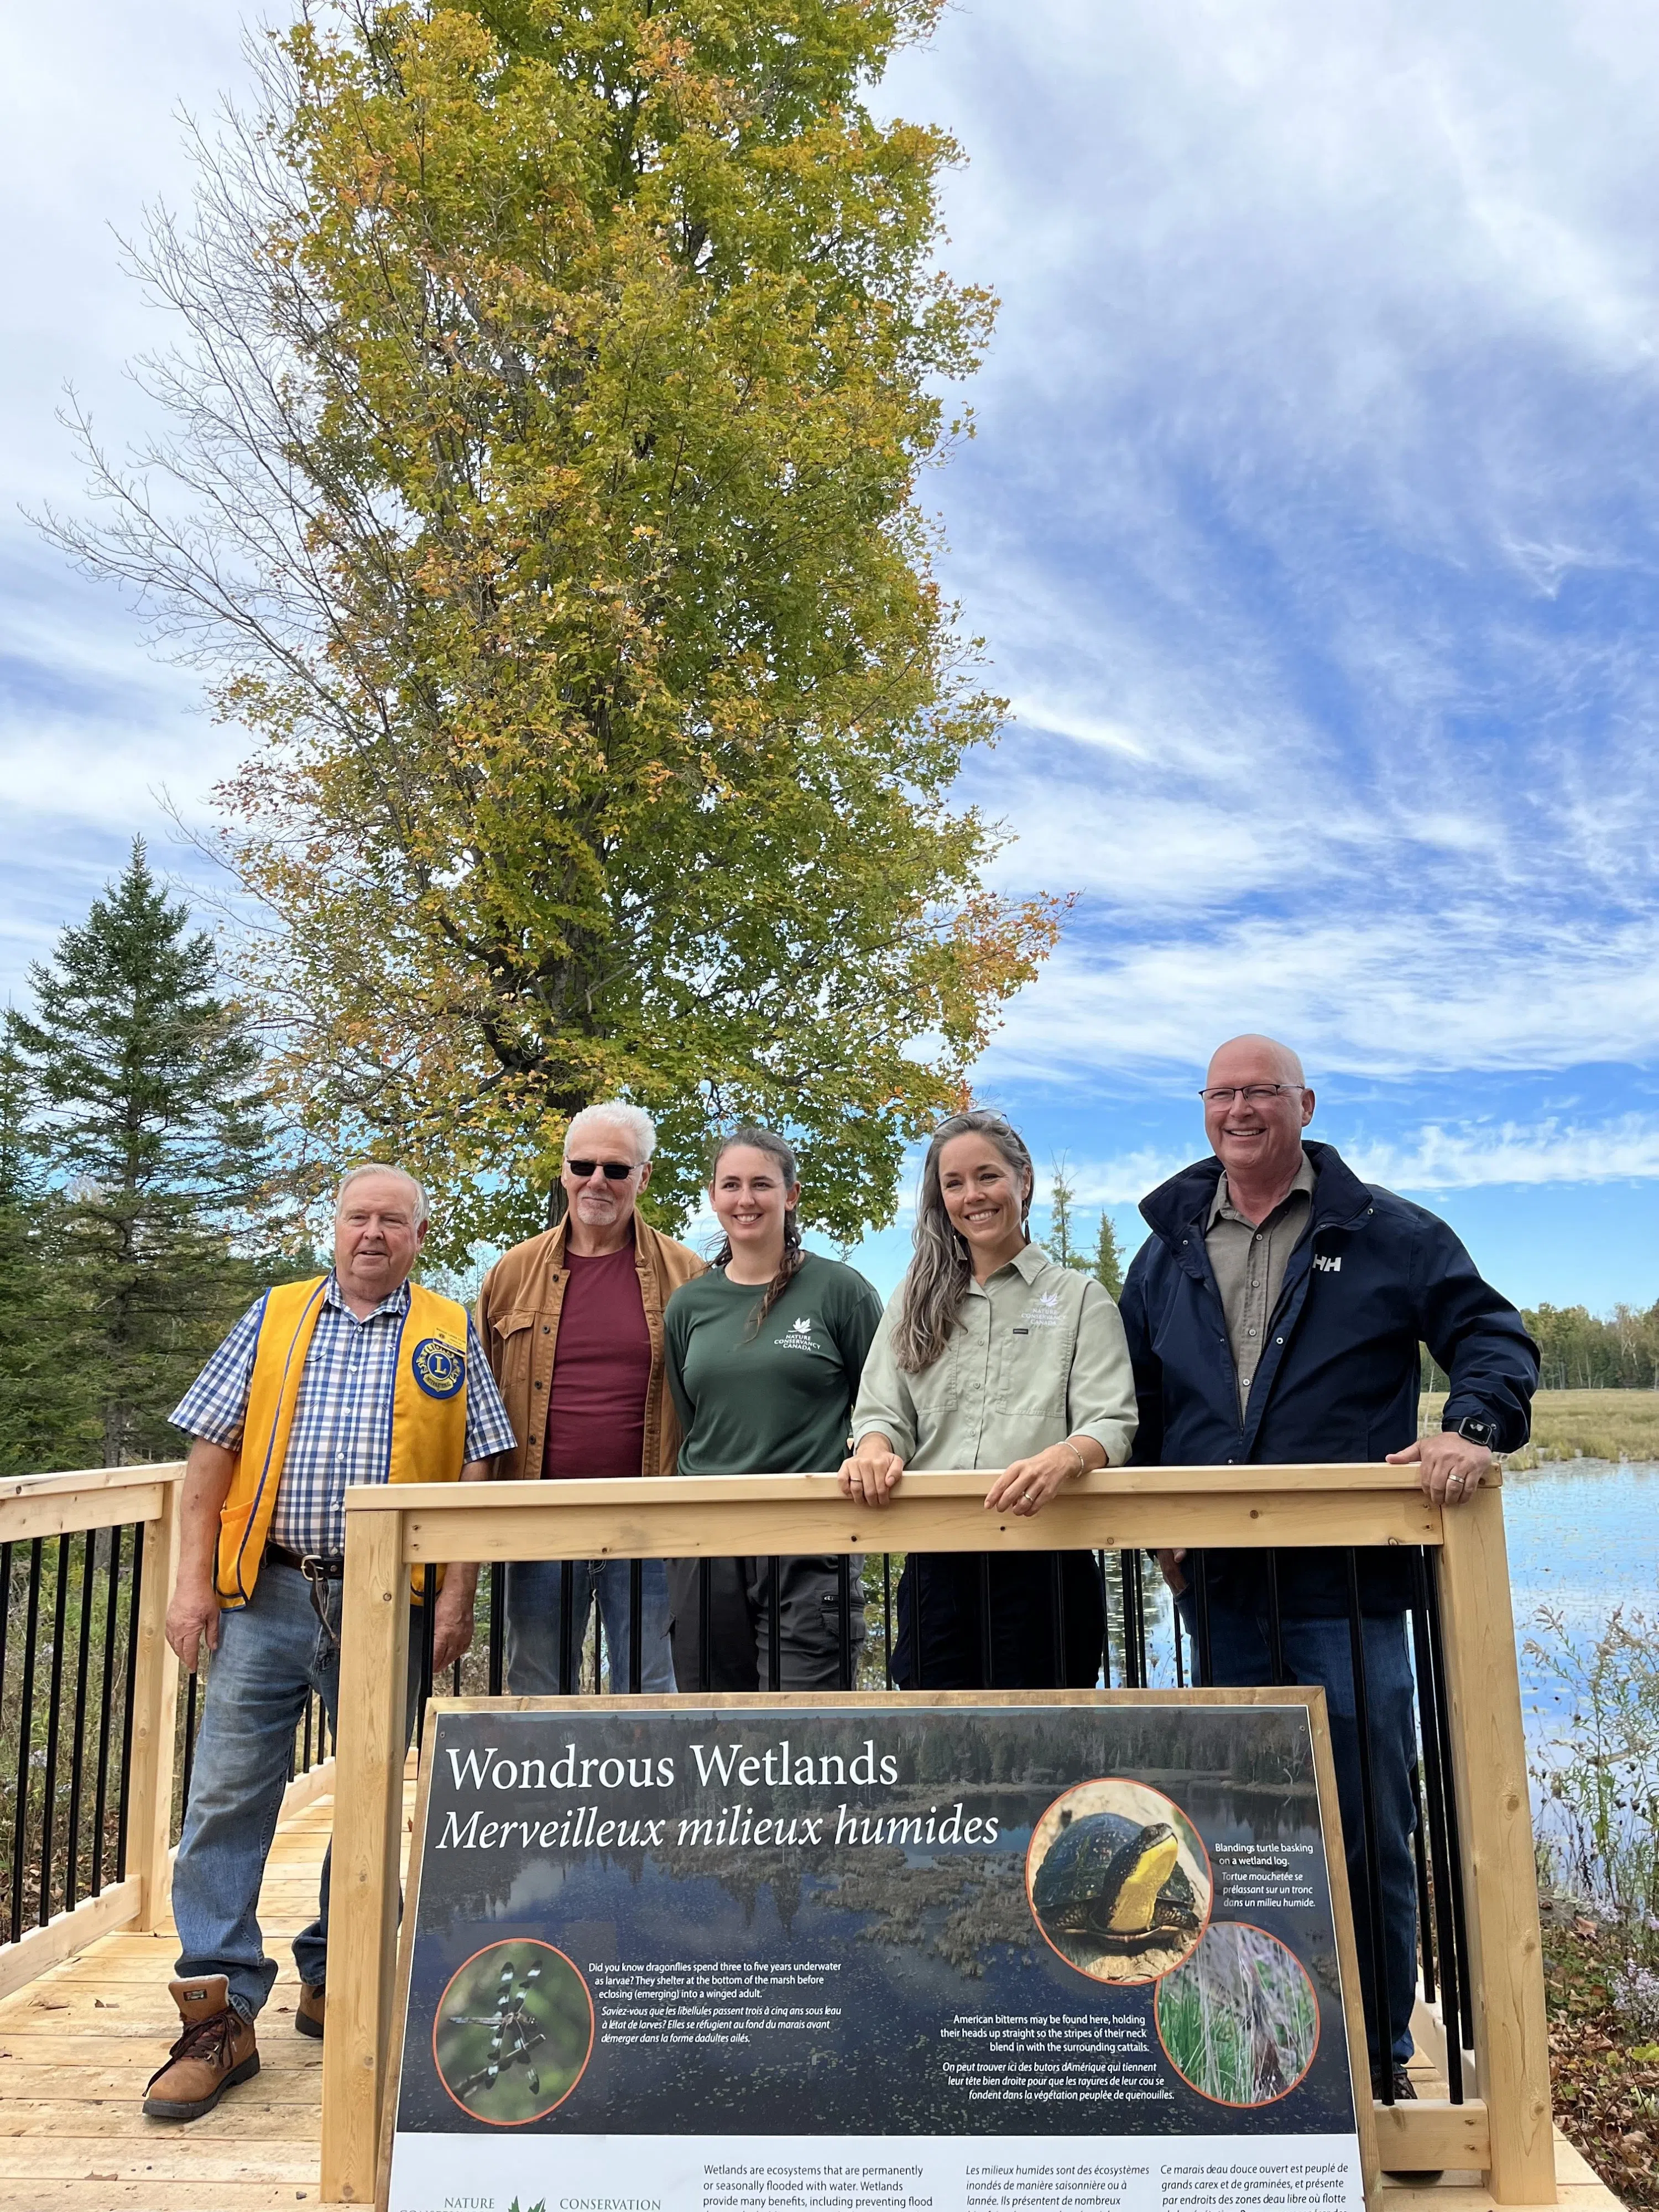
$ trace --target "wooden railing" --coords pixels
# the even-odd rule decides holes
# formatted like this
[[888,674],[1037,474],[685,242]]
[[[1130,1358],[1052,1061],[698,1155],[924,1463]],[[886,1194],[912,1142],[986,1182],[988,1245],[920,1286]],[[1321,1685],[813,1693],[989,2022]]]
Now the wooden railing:
[[[8,1995],[105,1933],[155,1929],[168,1911],[172,1851],[186,1794],[198,1707],[195,1680],[181,1688],[179,1664],[164,1634],[177,1557],[177,1502],[185,1467],[178,1462],[7,1479],[0,1483],[0,1997]],[[290,1784],[285,1811],[329,1789],[332,1778],[318,1725],[315,1760]],[[313,1741],[308,1711],[303,1752],[296,1740],[296,1770],[303,1770]]]
[[[1127,1469],[1087,1476],[1033,1520],[987,1515],[984,1473],[910,1473],[882,1512],[851,1505],[830,1475],[377,1487],[349,1490],[330,1955],[330,1985],[351,1990],[350,2004],[331,2008],[324,2060],[322,2194],[325,2201],[372,2202],[388,2072],[399,1889],[410,1568],[456,1560],[685,1559],[869,1552],[1405,1546],[1430,1559],[1445,1698],[1435,1718],[1447,1741],[1467,1944],[1475,2093],[1460,2102],[1379,2105],[1375,2111],[1384,2168],[1478,2167],[1498,2203],[1536,2206],[1556,2202],[1542,1969],[1524,1738],[1499,1486],[1490,1480],[1464,1505],[1446,1514],[1424,1497],[1411,1468],[1340,1465],[1327,1467]],[[1445,2022],[1449,2041],[1462,2044],[1456,2018]]]

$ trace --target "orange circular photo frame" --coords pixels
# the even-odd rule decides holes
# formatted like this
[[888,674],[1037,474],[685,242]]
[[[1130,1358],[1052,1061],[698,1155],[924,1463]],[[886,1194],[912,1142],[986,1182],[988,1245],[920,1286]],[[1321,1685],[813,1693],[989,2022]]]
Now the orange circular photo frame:
[[[1066,1966],[1097,1984],[1136,1986],[1159,1980],[1188,1959],[1209,1923],[1214,1882],[1207,1851],[1194,1823],[1177,1804],[1163,1793],[1129,1778],[1103,1777],[1076,1784],[1050,1803],[1034,1826],[1024,1866],[1028,1907],[1041,1938]],[[1145,1935],[1100,1929],[1098,1907],[1090,1921],[1091,1887],[1101,1882],[1115,1852],[1130,1841],[1132,1830],[1170,1830],[1176,1845],[1173,1860],[1161,1877]],[[1052,1852],[1079,1823],[1109,1815],[1088,1848],[1067,1845],[1066,1862],[1051,1871],[1043,1910],[1038,1910],[1037,1885]],[[1057,1887],[1067,1891],[1066,1917],[1076,1924],[1062,1925],[1053,1893]]]
[[1159,1981],[1152,2007],[1159,2040],[1172,2069],[1198,2095],[1234,2109],[1259,2109],[1287,2096],[1305,2077],[1319,2049],[1322,2008],[1310,1977],[1300,1960],[1281,1940],[1251,1923],[1212,1921],[1188,1961]]
[[436,2009],[432,2033],[433,2063],[446,2093],[467,2116],[492,2126],[520,2127],[546,2117],[574,2092],[592,2055],[596,2018],[591,1990],[580,1971],[566,1954],[542,1940],[525,1937],[496,1942],[472,1954],[452,1976]]

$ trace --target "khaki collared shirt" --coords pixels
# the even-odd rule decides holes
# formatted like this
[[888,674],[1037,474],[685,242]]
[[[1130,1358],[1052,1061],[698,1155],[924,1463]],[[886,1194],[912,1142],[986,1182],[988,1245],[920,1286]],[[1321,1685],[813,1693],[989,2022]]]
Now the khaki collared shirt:
[[1206,1230],[1206,1247],[1221,1297],[1237,1379],[1241,1423],[1244,1417],[1250,1388],[1267,1340],[1268,1324],[1278,1302],[1288,1260],[1308,1228],[1316,1173],[1304,1150],[1300,1170],[1287,1195],[1261,1224],[1252,1224],[1232,1206],[1224,1170],[1218,1182]]
[[1118,1309],[1097,1280],[1054,1262],[1040,1246],[1031,1243],[981,1285],[971,1281],[945,1349],[931,1367],[915,1375],[899,1369],[890,1344],[902,1291],[890,1303],[866,1363],[851,1424],[854,1443],[872,1431],[884,1434],[908,1466],[949,1470],[1000,1469],[1075,1435],[1092,1436],[1115,1466],[1127,1462],[1138,1424],[1133,1372]]

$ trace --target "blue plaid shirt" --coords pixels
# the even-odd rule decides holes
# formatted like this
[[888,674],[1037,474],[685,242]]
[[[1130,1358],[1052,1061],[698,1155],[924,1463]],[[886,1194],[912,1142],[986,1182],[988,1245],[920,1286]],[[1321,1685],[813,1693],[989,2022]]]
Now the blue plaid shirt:
[[[306,1359],[270,1533],[271,1540],[297,1553],[337,1559],[344,1547],[344,1490],[348,1485],[387,1481],[390,1418],[402,1323],[410,1302],[406,1281],[361,1322],[346,1304],[331,1272]],[[172,1425],[228,1449],[241,1441],[264,1304],[262,1299],[231,1330],[170,1417]],[[469,1317],[465,1461],[470,1464],[512,1448],[516,1439]]]

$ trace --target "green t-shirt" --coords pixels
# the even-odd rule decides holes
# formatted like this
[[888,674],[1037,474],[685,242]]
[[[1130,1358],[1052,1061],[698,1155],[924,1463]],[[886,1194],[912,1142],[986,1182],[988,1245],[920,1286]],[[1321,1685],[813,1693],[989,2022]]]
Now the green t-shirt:
[[752,1320],[763,1287],[734,1284],[714,1268],[676,1290],[665,1311],[666,1373],[684,1433],[678,1466],[684,1475],[835,1471],[847,1455],[850,1416],[864,1363],[883,1313],[879,1295],[860,1273],[845,1265],[810,1253],[758,1329]]

